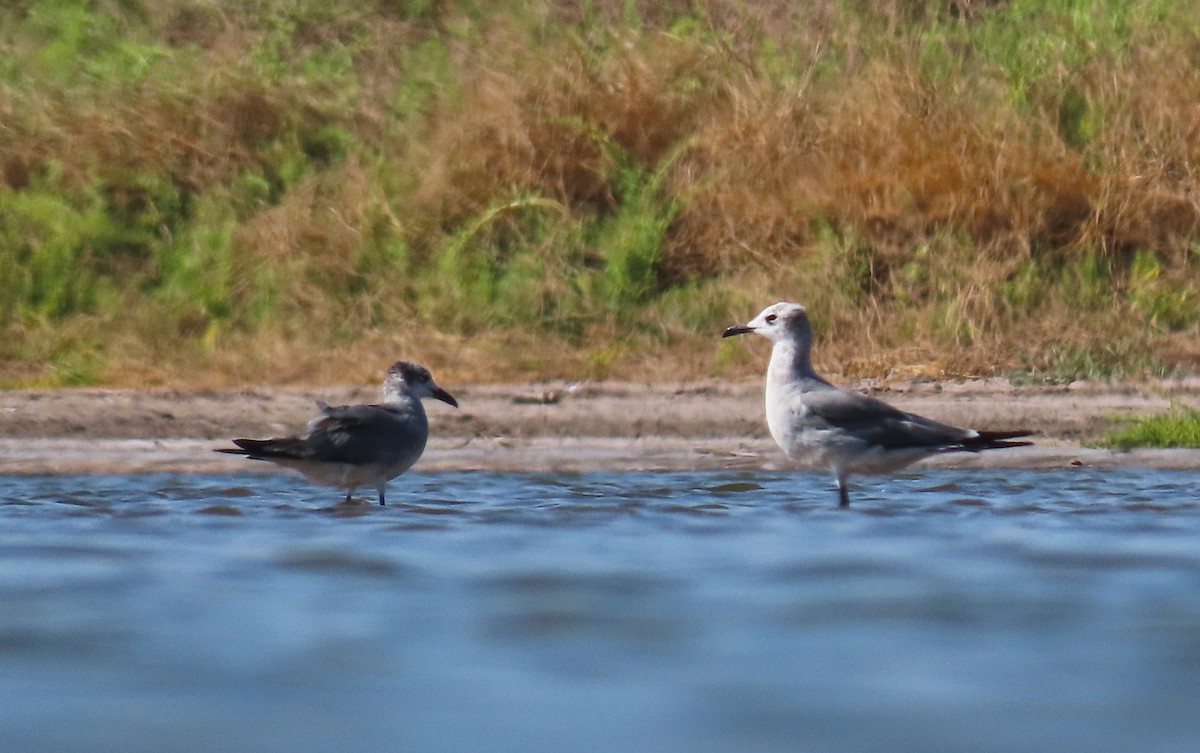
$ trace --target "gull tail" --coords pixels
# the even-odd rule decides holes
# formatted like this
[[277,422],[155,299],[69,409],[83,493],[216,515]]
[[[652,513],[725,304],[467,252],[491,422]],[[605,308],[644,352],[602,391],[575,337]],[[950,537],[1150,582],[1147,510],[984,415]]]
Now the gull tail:
[[295,439],[268,439],[264,440],[252,439],[233,439],[233,443],[239,448],[217,448],[215,452],[247,456],[251,459],[260,460],[267,460],[297,457],[297,448]]
[[1012,441],[1024,437],[1032,436],[1033,432],[1025,430],[1018,430],[1014,431],[976,431],[974,436],[969,437],[961,441],[958,449],[974,452],[990,449],[1009,448],[1014,447],[1029,446],[1034,443],[1030,441]]

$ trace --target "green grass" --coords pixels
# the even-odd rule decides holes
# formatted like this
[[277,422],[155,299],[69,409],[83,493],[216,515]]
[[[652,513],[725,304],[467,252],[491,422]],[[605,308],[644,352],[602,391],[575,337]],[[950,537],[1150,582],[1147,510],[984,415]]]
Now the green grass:
[[1017,373],[1032,381],[1149,376],[1197,369],[1200,353],[1186,344],[1200,335],[1200,181],[1192,123],[1200,89],[1200,7],[1157,0],[779,4],[750,2],[363,2],[318,0],[19,0],[0,8],[0,386],[364,378],[395,353],[456,365],[458,378],[667,375],[746,376],[762,366],[753,349],[714,342],[713,332],[777,299],[800,299],[814,312],[824,368],[853,375]]
[[1181,404],[1174,404],[1169,411],[1160,414],[1136,418],[1129,425],[1111,432],[1098,442],[1099,446],[1126,450],[1139,447],[1156,448],[1200,448],[1200,410]]

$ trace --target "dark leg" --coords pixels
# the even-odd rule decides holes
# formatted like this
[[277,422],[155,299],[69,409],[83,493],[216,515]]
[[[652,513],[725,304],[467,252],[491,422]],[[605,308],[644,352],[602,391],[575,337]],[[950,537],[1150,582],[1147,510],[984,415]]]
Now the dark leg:
[[846,476],[839,472],[836,479],[836,483],[839,496],[839,508],[848,508],[850,504],[847,481]]
[[385,493],[383,488],[379,488],[379,502],[380,506],[385,506]]
[[352,497],[353,489],[349,489],[346,496],[344,502],[348,504],[351,501]]

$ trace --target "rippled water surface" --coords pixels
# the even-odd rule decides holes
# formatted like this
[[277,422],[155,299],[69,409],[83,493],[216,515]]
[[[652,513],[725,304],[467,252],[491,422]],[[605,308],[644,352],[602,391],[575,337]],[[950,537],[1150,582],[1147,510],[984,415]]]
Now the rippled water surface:
[[390,507],[336,504],[337,495],[286,475],[179,475],[0,477],[0,751],[689,751],[1196,751],[1200,747],[1200,485],[1191,473],[1127,470],[936,472],[861,483],[851,511],[839,511],[826,478],[802,473],[413,474],[391,484]]

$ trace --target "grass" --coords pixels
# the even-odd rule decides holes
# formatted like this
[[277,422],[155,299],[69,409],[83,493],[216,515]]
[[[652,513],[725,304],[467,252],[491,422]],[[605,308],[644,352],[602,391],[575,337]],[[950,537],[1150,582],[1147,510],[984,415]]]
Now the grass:
[[1200,448],[1200,410],[1181,404],[1174,404],[1169,411],[1160,414],[1136,418],[1128,425],[1110,433],[1100,440],[1100,446],[1126,450],[1140,447],[1163,448]]
[[741,377],[762,370],[762,344],[719,342],[720,329],[781,298],[803,301],[817,321],[820,366],[845,376],[1020,374],[1024,379],[1124,378],[1192,371],[1200,364],[1200,189],[1199,70],[1200,8],[1161,0],[1109,0],[775,3],[768,0],[441,2],[318,0],[18,0],[0,12],[0,385],[212,385],[249,382],[375,380],[381,367],[400,354],[426,361],[449,381],[542,378]]

